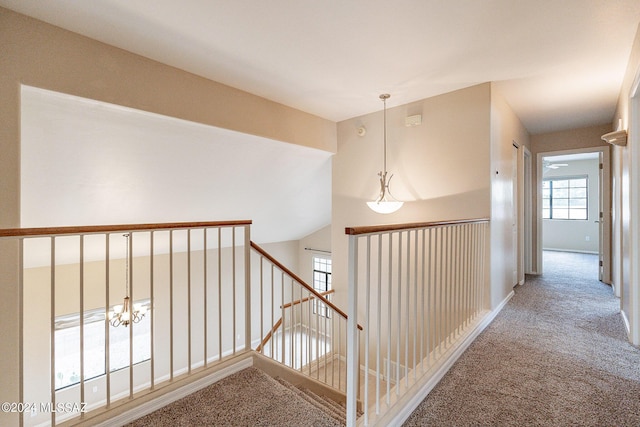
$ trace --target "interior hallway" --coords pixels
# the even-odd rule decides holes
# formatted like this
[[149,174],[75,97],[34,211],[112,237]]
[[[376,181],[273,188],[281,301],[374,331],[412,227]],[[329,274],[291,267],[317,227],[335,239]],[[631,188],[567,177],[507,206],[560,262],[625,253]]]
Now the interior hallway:
[[627,340],[617,298],[613,296],[611,287],[597,280],[597,256],[557,252],[544,252],[544,275],[527,277],[526,284],[515,289],[516,294],[493,322],[468,349],[406,422],[405,426],[440,425],[444,426],[485,425],[529,425],[640,426],[640,349],[631,346]]

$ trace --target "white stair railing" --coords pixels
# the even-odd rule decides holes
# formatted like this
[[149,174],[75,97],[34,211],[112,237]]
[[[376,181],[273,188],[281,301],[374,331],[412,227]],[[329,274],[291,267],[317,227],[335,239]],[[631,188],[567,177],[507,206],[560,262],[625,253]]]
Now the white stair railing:
[[[221,363],[234,354],[258,348],[261,353],[315,379],[347,393],[347,423],[355,426],[359,397],[365,405],[361,423],[371,425],[398,406],[412,386],[429,376],[433,367],[482,314],[484,306],[486,220],[452,222],[347,229],[350,241],[349,294],[349,316],[250,241],[250,221],[242,221],[0,230],[0,238],[19,240],[22,312],[20,352],[23,356],[21,402],[44,402],[44,406],[21,415],[21,425],[56,424],[70,420],[82,421],[87,415],[79,410],[109,410],[134,399],[138,393],[158,389],[190,374]],[[125,329],[123,350],[113,350],[115,332],[124,328],[109,326],[108,315],[124,296],[127,279],[132,302],[148,305],[148,330],[134,322]],[[63,348],[72,348],[73,372],[62,371]],[[103,369],[94,370],[95,347],[102,351]],[[57,403],[77,403],[70,412],[55,411]],[[71,340],[60,338],[61,329],[73,329]],[[372,385],[367,374],[361,389],[360,370],[373,375]],[[270,334],[269,343],[260,340]]]
[[[414,393],[417,385],[426,383],[433,374],[437,365],[485,313],[485,263],[488,259],[485,254],[488,219],[369,227],[346,228],[349,238],[349,273],[348,342],[347,426],[374,425],[391,412],[401,410],[410,393]],[[357,420],[356,407],[358,392],[365,403],[363,416]],[[366,375],[360,391],[357,378],[362,369]],[[358,321],[363,324],[364,332],[357,336],[355,325]]]
[[[39,402],[20,412],[20,425],[55,425],[65,421],[83,421],[88,411],[112,409],[133,399],[136,393],[158,389],[188,375],[219,364],[239,352],[250,351],[252,342],[250,242],[250,221],[210,222],[18,229],[0,229],[0,239],[18,239],[22,312],[20,352],[23,358],[21,377],[20,402]],[[116,305],[122,304],[125,296],[149,309],[140,322],[116,326],[110,324],[109,317]]]
[[346,343],[347,315],[330,301],[331,291],[320,293],[255,243],[251,242],[252,252],[257,259],[252,261],[253,265],[259,265],[259,278],[254,278],[254,298],[259,301],[254,307],[254,328],[258,327],[260,336],[264,337],[262,341],[256,348],[259,353],[335,389],[342,391],[346,391],[347,377],[346,363],[347,351]]

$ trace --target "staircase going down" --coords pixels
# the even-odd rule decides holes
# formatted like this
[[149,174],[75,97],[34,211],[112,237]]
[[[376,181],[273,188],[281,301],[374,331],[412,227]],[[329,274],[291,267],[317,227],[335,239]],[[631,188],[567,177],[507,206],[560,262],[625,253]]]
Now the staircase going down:
[[302,387],[299,388],[279,378],[275,379],[254,366],[240,371],[194,393],[140,418],[128,425],[138,427],[151,425],[156,426],[230,425],[237,426],[297,426],[336,427],[345,425],[345,408],[336,402],[318,395]]
[[277,381],[285,387],[297,394],[301,398],[333,418],[342,425],[346,425],[346,407],[324,396],[320,396],[308,389],[301,386],[296,386],[280,378],[276,378]]

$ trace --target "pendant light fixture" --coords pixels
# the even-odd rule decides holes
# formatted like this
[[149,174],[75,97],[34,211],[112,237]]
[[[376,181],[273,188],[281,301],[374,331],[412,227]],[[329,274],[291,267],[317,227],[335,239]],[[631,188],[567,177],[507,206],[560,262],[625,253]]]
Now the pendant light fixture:
[[392,195],[389,188],[390,181],[393,176],[391,174],[387,180],[386,162],[387,142],[386,107],[386,100],[391,96],[388,94],[382,94],[378,97],[383,101],[384,107],[384,114],[383,149],[383,169],[378,174],[380,181],[380,192],[378,197],[375,201],[367,202],[369,208],[378,213],[384,214],[393,213],[402,207],[403,202],[396,200]]
[[147,309],[145,305],[137,304],[131,305],[129,293],[129,284],[130,274],[129,270],[130,254],[130,233],[128,233],[123,235],[126,239],[125,278],[126,291],[124,300],[122,305],[115,305],[113,311],[109,313],[109,322],[113,327],[117,327],[123,324],[126,328],[131,322],[136,323],[140,322],[146,313]]

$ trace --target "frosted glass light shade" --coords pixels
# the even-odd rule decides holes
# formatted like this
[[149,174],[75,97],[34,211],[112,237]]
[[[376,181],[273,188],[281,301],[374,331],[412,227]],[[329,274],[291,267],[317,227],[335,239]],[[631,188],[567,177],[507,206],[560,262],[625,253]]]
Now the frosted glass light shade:
[[383,214],[387,214],[392,213],[398,210],[402,207],[404,202],[396,201],[374,201],[370,202],[367,202],[368,207],[372,210],[378,213]]

